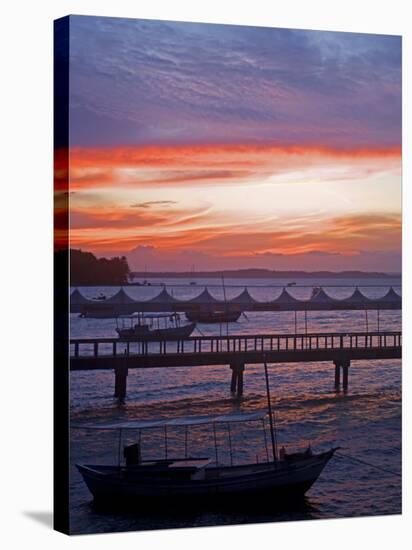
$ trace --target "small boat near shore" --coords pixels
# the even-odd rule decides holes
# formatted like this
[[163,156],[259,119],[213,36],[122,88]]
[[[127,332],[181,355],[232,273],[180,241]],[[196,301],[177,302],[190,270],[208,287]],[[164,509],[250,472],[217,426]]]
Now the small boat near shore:
[[[268,507],[278,507],[294,500],[301,499],[316,481],[338,448],[332,448],[324,452],[313,453],[309,446],[305,451],[288,454],[283,447],[277,452],[277,439],[269,392],[269,382],[266,363],[265,372],[268,400],[268,410],[254,412],[163,420],[130,421],[125,423],[94,426],[76,426],[84,429],[119,430],[118,465],[88,464],[75,464],[96,502],[141,507],[145,507],[152,503],[161,505],[168,501],[173,506],[201,503],[211,500],[219,503],[226,498],[235,498],[238,503],[247,502],[252,497],[266,497]],[[263,427],[264,442],[266,450],[266,460],[243,464],[234,465],[230,425],[234,422],[245,422],[260,421]],[[188,427],[203,424],[213,426],[215,457],[191,457],[188,453]],[[164,434],[164,458],[141,459],[141,438],[143,429],[161,429]],[[170,428],[185,427],[185,449],[183,457],[168,457],[168,435]],[[230,465],[219,463],[216,426],[222,423],[228,427]],[[123,448],[124,465],[121,460],[122,434],[126,430],[139,431],[139,441]],[[265,416],[269,416],[272,450],[270,459],[265,426]]]
[[[334,448],[324,452],[308,456],[304,453],[295,453],[294,457],[267,463],[259,463],[234,466],[210,466],[211,458],[179,458],[142,461],[121,466],[95,465],[76,465],[95,500],[126,503],[138,506],[147,504],[147,499],[163,499],[167,498],[176,503],[177,499],[188,498],[232,497],[247,498],[254,496],[265,496],[275,499],[286,501],[302,498],[318,478],[336,450]],[[275,506],[280,502],[273,502]]]
[[144,341],[157,340],[163,340],[170,341],[188,338],[196,327],[196,323],[181,324],[180,314],[175,313],[153,314],[137,312],[131,315],[124,315],[116,318],[116,331],[120,339],[127,339]]
[[79,314],[79,318],[90,319],[114,319],[117,315],[115,308],[111,305],[106,307],[102,307],[98,309],[88,308],[84,311]]
[[239,317],[241,316],[242,312],[238,311],[223,311],[205,310],[203,311],[199,310],[197,311],[187,311],[185,314],[187,319],[192,322],[208,324],[234,322],[238,321]]
[[92,299],[102,301],[107,299],[107,296],[105,294],[101,293],[100,293]]

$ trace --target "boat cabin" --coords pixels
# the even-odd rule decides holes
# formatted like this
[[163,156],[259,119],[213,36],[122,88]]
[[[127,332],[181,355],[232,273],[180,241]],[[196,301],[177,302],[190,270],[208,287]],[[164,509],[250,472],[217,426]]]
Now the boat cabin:
[[151,330],[156,330],[181,327],[181,316],[177,313],[152,313],[136,312],[129,315],[121,315],[116,318],[116,325],[117,329],[133,328],[135,331],[139,331],[143,333],[147,333]]

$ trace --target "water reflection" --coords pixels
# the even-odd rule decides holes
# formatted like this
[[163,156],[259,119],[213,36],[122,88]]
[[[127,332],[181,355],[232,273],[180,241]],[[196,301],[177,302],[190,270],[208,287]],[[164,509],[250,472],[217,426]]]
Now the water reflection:
[[[305,447],[310,442],[315,450],[324,450],[337,444],[343,447],[346,452],[399,472],[401,461],[401,362],[397,360],[353,361],[350,370],[349,394],[345,395],[334,393],[333,365],[328,363],[279,364],[270,366],[272,395],[276,410],[278,441],[290,451]],[[75,467],[76,462],[114,464],[118,459],[118,439],[115,433],[80,430],[72,428],[71,433],[71,524],[74,532],[99,532],[277,521],[401,513],[401,484],[399,478],[392,478],[368,468],[333,459],[326,468],[303,502],[279,510],[276,503],[241,501],[230,506],[183,510],[117,511],[97,509],[92,503],[90,495]],[[129,371],[127,401],[120,406],[113,398],[114,376],[110,371],[76,372],[71,374],[71,423],[97,423],[237,412],[250,412],[267,408],[262,365],[246,365],[244,398],[238,402],[230,396],[230,370],[227,365],[209,367],[136,370]],[[234,464],[267,459],[261,425],[249,423],[241,427],[232,425],[231,430]],[[294,313],[274,314],[262,312],[251,314],[230,326],[230,333],[291,332],[295,330]],[[345,331],[365,329],[365,312],[311,312],[308,317],[308,331]],[[114,320],[81,319],[72,315],[72,337],[114,336]],[[188,453],[194,456],[214,456],[212,428],[192,427],[188,439]],[[164,433],[153,429],[142,435],[143,457],[164,457]],[[380,314],[380,330],[401,330],[401,311],[385,311]],[[230,460],[226,425],[217,426],[218,460],[227,464]],[[184,429],[176,428],[168,434],[168,451],[181,456],[184,452]],[[256,299],[265,299],[277,295],[278,289],[262,288],[249,290]],[[356,281],[362,291],[372,297],[382,295],[393,282],[382,283],[382,288],[362,289],[362,281]],[[327,291],[338,297],[346,297],[352,290],[343,287]],[[214,325],[202,325],[201,329],[204,334],[217,333]],[[124,443],[131,443],[139,437],[139,433],[126,433]],[[377,320],[371,311],[368,320],[370,330],[376,330]],[[129,294],[139,291],[158,293],[158,288],[133,288]],[[303,330],[303,316],[298,317],[298,330]],[[292,293],[311,291],[293,287]],[[116,289],[101,289],[107,296]],[[200,283],[192,293],[201,293]],[[219,297],[218,289],[211,289],[211,293]]]

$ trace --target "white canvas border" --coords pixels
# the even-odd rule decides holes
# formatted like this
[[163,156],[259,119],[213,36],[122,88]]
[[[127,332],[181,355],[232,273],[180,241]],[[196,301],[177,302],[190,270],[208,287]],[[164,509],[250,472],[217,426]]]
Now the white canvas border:
[[[0,537],[10,547],[40,546],[45,549],[73,545],[79,548],[107,548],[117,544],[127,547],[197,549],[216,547],[250,548],[256,546],[295,548],[338,549],[368,545],[376,548],[405,547],[407,524],[411,517],[410,495],[406,486],[409,476],[406,457],[410,456],[410,442],[405,425],[410,423],[410,387],[408,337],[411,325],[409,307],[404,308],[404,474],[405,496],[403,517],[370,518],[167,531],[90,536],[69,539],[45,527],[52,503],[52,232],[52,20],[69,13],[260,25],[281,27],[366,32],[403,35],[404,59],[404,175],[403,197],[404,219],[404,281],[411,280],[410,240],[411,229],[410,216],[411,204],[408,177],[411,167],[407,152],[411,150],[406,100],[411,93],[409,44],[411,36],[407,3],[395,0],[384,5],[372,0],[335,2],[321,0],[277,2],[259,1],[247,2],[210,0],[201,3],[180,0],[140,2],[122,0],[101,2],[89,0],[27,2],[17,1],[8,4],[3,14],[2,45],[2,125],[3,142],[2,215],[2,343],[2,456],[4,479],[1,500],[2,531]],[[22,340],[17,329],[27,320],[31,330]],[[403,290],[405,307],[410,302],[406,284]],[[25,467],[16,483],[17,467]]]

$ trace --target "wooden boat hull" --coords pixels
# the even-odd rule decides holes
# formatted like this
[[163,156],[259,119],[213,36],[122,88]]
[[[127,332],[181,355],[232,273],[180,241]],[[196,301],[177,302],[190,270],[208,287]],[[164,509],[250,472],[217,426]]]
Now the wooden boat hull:
[[147,334],[140,334],[132,329],[117,329],[119,337],[123,340],[129,339],[135,341],[155,341],[164,340],[168,341],[181,340],[189,337],[192,333],[196,326],[195,322],[179,327],[149,330]]
[[101,310],[97,309],[92,310],[88,309],[86,309],[79,314],[79,317],[83,318],[102,319],[111,319],[116,318],[118,314],[114,308],[102,308]]
[[203,311],[187,311],[185,314],[187,319],[190,321],[207,324],[218,323],[237,322],[242,312],[236,311],[223,312],[215,311],[217,312]]
[[245,466],[206,468],[204,479],[177,479],[147,478],[133,474],[133,469],[106,466],[76,465],[95,501],[119,502],[136,505],[147,504],[149,500],[164,500],[170,498],[174,503],[187,501],[190,496],[190,502],[197,498],[204,499],[231,497],[243,498],[254,495],[262,495],[282,500],[299,499],[309,490],[333,455],[335,449],[293,462],[281,461],[278,465],[268,464],[249,465]]

